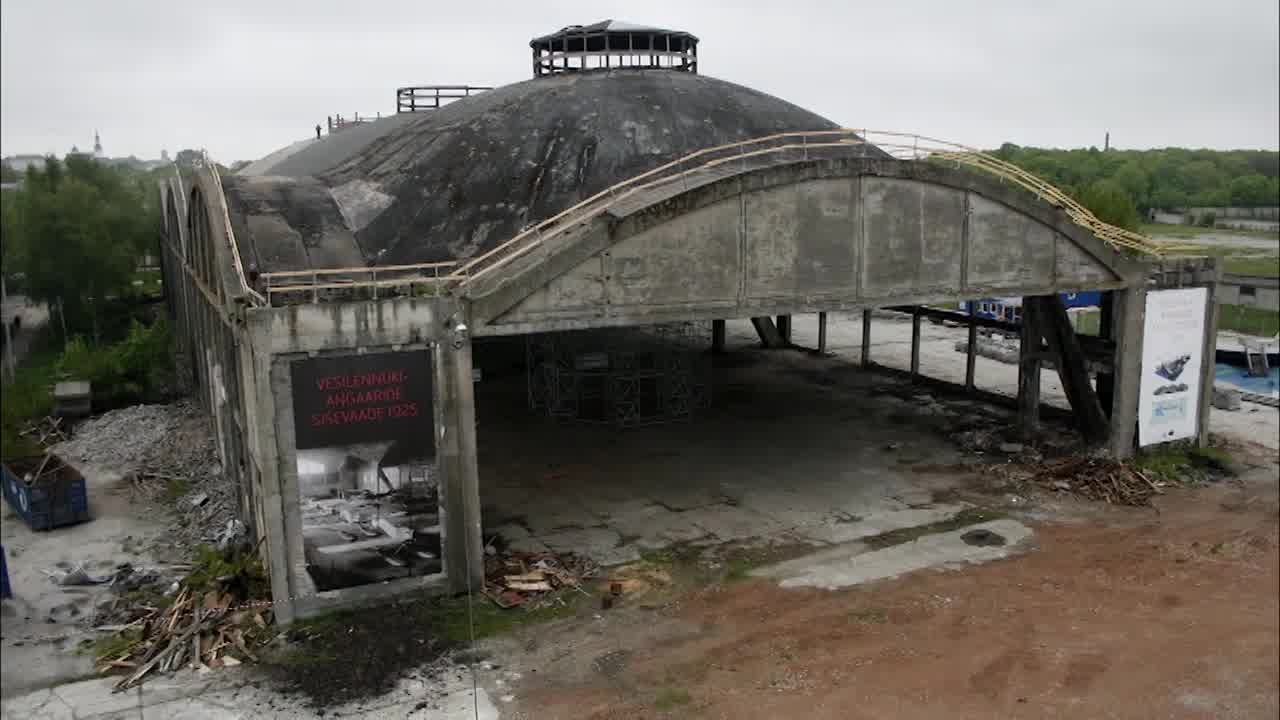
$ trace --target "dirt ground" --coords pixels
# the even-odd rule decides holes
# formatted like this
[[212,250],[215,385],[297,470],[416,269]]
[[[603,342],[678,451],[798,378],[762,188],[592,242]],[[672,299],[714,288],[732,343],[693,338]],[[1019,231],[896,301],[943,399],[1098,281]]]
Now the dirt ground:
[[598,613],[592,622],[557,623],[527,632],[504,658],[508,674],[494,695],[509,691],[503,717],[547,719],[698,718],[1147,718],[1275,718],[1280,711],[1280,509],[1275,454],[1264,452],[1253,458],[1257,466],[1235,481],[1176,492],[1159,499],[1156,509],[1117,509],[1075,502],[1028,515],[1058,519],[1032,523],[1037,545],[1026,554],[957,572],[927,571],[842,591],[785,590],[766,580],[743,580],[695,590],[655,607],[632,607]]

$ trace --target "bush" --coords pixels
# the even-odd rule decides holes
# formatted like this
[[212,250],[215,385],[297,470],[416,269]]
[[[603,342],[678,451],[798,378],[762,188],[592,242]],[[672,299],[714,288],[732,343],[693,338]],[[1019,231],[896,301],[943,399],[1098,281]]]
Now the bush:
[[1203,213],[1199,218],[1199,225],[1203,227],[1210,228],[1214,227],[1216,220],[1216,214],[1212,212]]
[[92,383],[94,408],[100,410],[144,402],[157,402],[167,399],[173,386],[174,369],[170,347],[170,335],[167,324],[162,319],[147,327],[134,320],[125,338],[120,342],[100,348],[91,348],[83,338],[78,336],[70,339],[58,365],[59,372],[68,378],[86,380]]

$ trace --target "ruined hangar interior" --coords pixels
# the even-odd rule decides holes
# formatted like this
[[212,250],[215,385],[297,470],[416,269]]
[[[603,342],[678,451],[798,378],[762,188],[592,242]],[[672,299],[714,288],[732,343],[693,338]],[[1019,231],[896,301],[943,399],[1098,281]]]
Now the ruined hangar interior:
[[[185,374],[213,419],[226,473],[239,490],[241,516],[263,544],[280,621],[412,590],[480,589],[486,545],[581,549],[589,545],[606,565],[669,542],[795,532],[797,513],[815,522],[805,538],[837,543],[840,523],[887,499],[888,469],[870,459],[905,438],[932,437],[957,418],[918,388],[939,386],[921,355],[923,318],[961,326],[969,350],[941,364],[964,378],[957,391],[970,405],[1007,401],[1028,438],[1041,421],[1041,365],[1056,367],[1066,404],[1044,409],[1069,417],[1085,442],[1122,457],[1133,451],[1144,295],[1149,287],[1214,283],[1213,261],[1158,263],[1142,237],[1105,225],[1048,184],[975,150],[913,135],[849,129],[781,99],[700,73],[695,35],[607,20],[532,39],[532,78],[493,89],[461,85],[398,87],[394,115],[327,119],[328,134],[288,146],[228,175],[209,161],[164,183],[163,277]],[[903,318],[905,401],[869,393],[874,312]],[[1015,392],[1002,395],[976,387],[974,343],[979,327],[1021,335]],[[1060,292],[1103,291],[1101,329],[1095,334],[1075,333],[1061,304]],[[958,302],[991,297],[1024,298],[1018,324],[954,311]],[[922,438],[918,451],[941,460],[949,452]],[[838,351],[859,348],[857,364]]]

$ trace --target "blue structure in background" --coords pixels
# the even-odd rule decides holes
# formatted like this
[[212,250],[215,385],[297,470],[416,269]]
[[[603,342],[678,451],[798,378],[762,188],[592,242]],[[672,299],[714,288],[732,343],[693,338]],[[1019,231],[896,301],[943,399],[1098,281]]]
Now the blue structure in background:
[[[960,309],[968,314],[971,304],[975,306],[976,316],[996,320],[1017,323],[1021,322],[1021,307],[1022,299],[1018,297],[1008,297],[1004,298],[986,298],[960,302]],[[1100,307],[1102,291],[1085,291],[1074,293],[1062,293],[1060,296],[1067,309],[1077,308]]]

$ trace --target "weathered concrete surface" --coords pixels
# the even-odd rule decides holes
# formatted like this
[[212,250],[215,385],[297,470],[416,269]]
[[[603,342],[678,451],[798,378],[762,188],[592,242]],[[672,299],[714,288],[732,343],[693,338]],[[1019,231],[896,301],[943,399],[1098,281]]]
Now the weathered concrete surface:
[[110,576],[119,563],[129,562],[140,568],[154,566],[154,560],[143,551],[163,529],[163,525],[137,516],[131,504],[127,485],[120,485],[121,476],[92,466],[78,465],[87,482],[91,521],[46,532],[32,532],[5,502],[0,513],[0,531],[14,598],[0,601],[0,626],[3,630],[0,670],[0,696],[7,697],[94,674],[93,655],[77,653],[79,642],[96,637],[85,624],[99,603],[112,597],[106,586],[64,587],[55,584],[47,574],[81,565],[90,576]]
[[[771,568],[762,569],[755,574],[777,578],[782,587],[815,587],[832,590],[896,576],[920,570],[986,562],[1007,557],[1024,549],[1023,543],[1033,537],[1030,528],[1014,520],[1002,519],[943,533],[928,534],[909,542],[870,552],[856,544],[847,546],[844,557],[824,557],[818,562],[789,567],[784,577],[778,577]],[[1000,536],[1005,544],[997,546],[969,545],[961,537],[975,530],[984,530]]]
[[497,720],[499,712],[484,687],[473,692],[470,674],[463,667],[447,671],[438,677],[408,677],[391,692],[374,699],[332,708],[312,709],[297,698],[280,694],[253,679],[251,667],[235,670],[222,670],[208,676],[186,671],[171,678],[153,679],[126,693],[113,693],[115,678],[102,678],[66,684],[5,700],[0,707],[0,716],[24,720],[141,720],[159,717],[176,720],[253,720],[259,718],[310,720],[321,718],[406,718],[417,720]]
[[691,190],[672,195],[669,188],[639,192],[602,217],[546,230],[537,250],[469,283],[467,290],[483,332],[500,333],[725,317],[744,317],[903,303],[931,303],[986,295],[1042,295],[1071,290],[1128,287],[1143,277],[1139,264],[1120,255],[1045,202],[980,174],[934,164],[861,157],[810,159],[775,157],[772,164],[728,164],[705,171],[715,179],[705,184],[691,178]]
[[[394,199],[389,203],[362,206],[355,223],[334,223],[326,202],[284,199],[273,211],[287,227],[262,225],[236,234],[245,256],[276,257],[278,244],[293,246],[296,236],[321,235],[316,244],[345,244],[345,234],[353,232],[365,259],[372,264],[417,263],[470,257],[511,237],[524,226],[550,216],[614,184],[699,149],[784,131],[822,130],[836,127],[830,121],[772,96],[707,76],[661,70],[628,70],[563,74],[507,85],[429,112],[405,114],[348,129],[311,143],[274,162],[255,163],[248,174],[225,178],[235,214],[249,214],[234,190],[253,180],[262,196],[280,196],[269,189],[313,182],[339,189],[356,180],[367,184],[364,189]],[[308,255],[296,260],[318,263],[327,259]],[[327,266],[299,264],[292,269]]]

